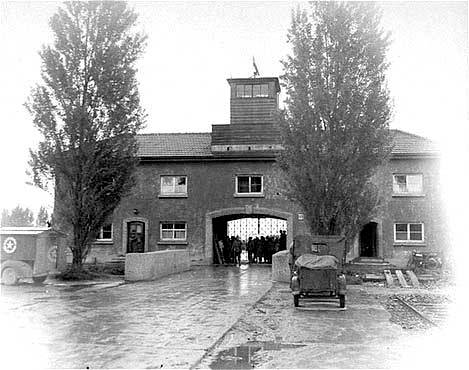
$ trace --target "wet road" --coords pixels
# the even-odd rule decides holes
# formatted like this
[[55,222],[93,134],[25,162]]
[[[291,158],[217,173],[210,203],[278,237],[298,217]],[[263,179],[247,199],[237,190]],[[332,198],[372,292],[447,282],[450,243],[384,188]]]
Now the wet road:
[[300,300],[300,307],[295,308],[290,290],[287,283],[274,283],[273,288],[253,306],[249,312],[241,317],[215,348],[209,352],[196,368],[232,369],[269,368],[291,368],[295,369],[328,368],[427,368],[428,362],[436,362],[429,354],[443,354],[444,343],[440,341],[444,336],[442,331],[432,330],[414,332],[405,330],[390,321],[391,316],[380,302],[380,295],[390,294],[390,289],[382,288],[380,294],[369,292],[366,287],[349,285],[347,289],[347,301],[345,309],[340,309],[337,299],[327,300]]
[[160,368],[189,367],[194,364],[235,324],[239,317],[246,313],[271,287],[270,267],[259,266],[249,268],[244,267],[200,267],[188,272],[167,277],[156,281],[127,284],[112,288],[89,291],[81,287],[60,289],[55,287],[25,285],[14,287],[2,287],[0,311],[1,319],[1,331],[2,365],[11,368]]

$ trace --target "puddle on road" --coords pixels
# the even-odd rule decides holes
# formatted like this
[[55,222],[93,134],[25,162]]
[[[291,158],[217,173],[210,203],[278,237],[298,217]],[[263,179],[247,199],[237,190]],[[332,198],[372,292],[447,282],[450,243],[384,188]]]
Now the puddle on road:
[[286,348],[292,348],[303,347],[306,345],[298,344],[281,343],[271,342],[257,342],[253,341],[240,346],[230,348],[222,351],[217,354],[216,359],[208,366],[212,369],[251,369],[255,367],[259,363],[257,363],[254,355],[261,350],[280,350]]

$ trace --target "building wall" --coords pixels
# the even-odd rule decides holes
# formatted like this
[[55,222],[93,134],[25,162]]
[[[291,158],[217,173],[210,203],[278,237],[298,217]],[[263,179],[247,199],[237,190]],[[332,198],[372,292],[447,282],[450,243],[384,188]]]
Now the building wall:
[[[298,220],[298,213],[301,213],[301,209],[281,195],[278,173],[273,161],[241,161],[179,162],[165,162],[144,163],[139,166],[137,173],[137,183],[130,195],[123,199],[113,216],[113,245],[108,247],[116,254],[124,254],[124,221],[136,217],[147,221],[148,231],[148,244],[147,251],[153,251],[167,249],[188,248],[192,262],[211,263],[211,241],[206,241],[207,224],[213,216],[228,214],[233,211],[215,212],[230,209],[239,210],[239,212],[256,214],[258,209],[277,211],[292,215],[292,235],[306,232],[306,222]],[[235,177],[243,174],[264,176],[264,197],[240,197],[235,195]],[[187,198],[163,198],[159,196],[161,175],[187,175]],[[168,242],[160,240],[160,225],[162,221],[187,222],[187,242]],[[89,259],[100,258],[92,253]],[[100,247],[100,256],[106,255]]]
[[[227,214],[215,211],[231,209],[248,209],[254,213],[259,208],[292,214],[292,223],[291,228],[293,235],[308,232],[307,222],[298,220],[298,214],[304,212],[281,194],[282,185],[278,170],[273,161],[216,161],[194,162],[162,162],[144,163],[139,166],[137,173],[137,183],[130,195],[124,198],[113,217],[113,245],[101,245],[90,254],[88,260],[109,260],[111,255],[125,254],[125,221],[132,219],[147,220],[147,251],[184,248],[189,250],[192,263],[211,263],[212,259],[211,240],[207,241],[207,224],[211,222],[210,214]],[[380,169],[375,179],[386,201],[373,219],[378,225],[378,256],[398,265],[405,265],[409,254],[413,250],[441,251],[447,247],[447,240],[445,236],[444,214],[440,194],[438,161],[434,159],[393,159]],[[393,177],[394,173],[423,173],[423,196],[400,197],[393,195]],[[235,177],[242,174],[264,175],[264,197],[235,197]],[[394,243],[394,222],[424,222],[424,243]],[[160,175],[187,175],[187,198],[160,198]],[[182,221],[187,223],[187,241],[182,243],[160,241],[160,223],[164,221]],[[358,237],[348,256],[349,260],[360,256]]]
[[[408,159],[392,159],[380,169],[374,179],[375,184],[379,187],[384,201],[374,217],[370,221],[377,222],[378,244],[378,256],[400,267],[405,267],[413,250],[445,252],[449,246],[445,221],[444,205],[440,197],[441,191],[439,175],[439,161],[434,158]],[[406,196],[393,194],[393,174],[418,174],[423,174],[423,194],[419,196]],[[424,242],[394,242],[394,223],[424,223]],[[359,236],[355,238],[353,247],[347,256],[349,261],[360,256]]]
[[[439,176],[439,161],[435,159],[395,159],[390,161],[383,170],[385,174],[384,181],[384,188],[388,202],[381,213],[383,246],[383,257],[389,261],[402,266],[407,260],[412,250],[444,252],[448,247],[444,213],[444,207],[441,197],[441,188]],[[393,194],[392,175],[400,173],[421,173],[423,177],[423,196],[397,196]],[[424,225],[424,242],[394,242],[394,224],[397,222],[409,223],[421,221]]]

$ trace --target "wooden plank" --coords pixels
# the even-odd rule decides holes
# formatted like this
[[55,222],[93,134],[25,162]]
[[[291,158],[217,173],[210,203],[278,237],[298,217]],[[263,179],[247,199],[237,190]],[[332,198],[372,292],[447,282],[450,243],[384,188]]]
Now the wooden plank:
[[395,270],[395,273],[401,286],[405,288],[408,288],[409,286],[406,281],[404,276],[401,270]]
[[419,287],[420,287],[419,281],[414,272],[410,270],[407,270],[406,273],[407,275],[410,279],[413,286],[418,288]]
[[392,275],[390,271],[391,270],[385,270],[383,271],[386,279],[387,285],[387,286],[392,287],[394,286],[394,283]]
[[384,279],[384,278],[382,274],[366,273],[363,279],[365,281],[383,281]]
[[219,247],[217,243],[215,241],[215,250],[217,257],[218,263],[220,264],[224,264],[223,256]]

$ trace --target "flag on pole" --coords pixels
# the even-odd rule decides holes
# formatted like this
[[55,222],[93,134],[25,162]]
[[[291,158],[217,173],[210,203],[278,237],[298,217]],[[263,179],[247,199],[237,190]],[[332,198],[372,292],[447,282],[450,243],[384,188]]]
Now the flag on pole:
[[254,70],[253,77],[257,77],[259,76],[259,72],[256,64],[255,61],[254,56],[253,58],[253,64]]

